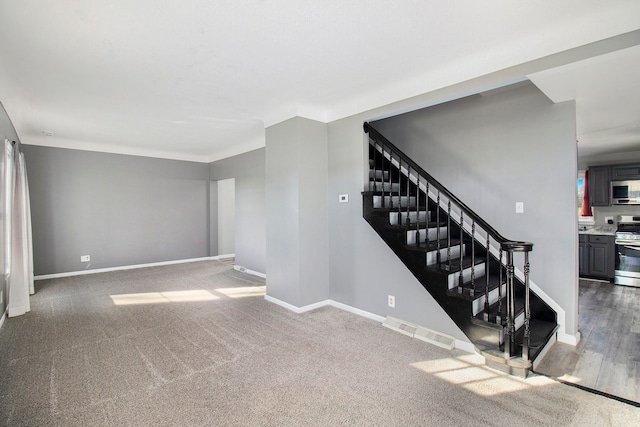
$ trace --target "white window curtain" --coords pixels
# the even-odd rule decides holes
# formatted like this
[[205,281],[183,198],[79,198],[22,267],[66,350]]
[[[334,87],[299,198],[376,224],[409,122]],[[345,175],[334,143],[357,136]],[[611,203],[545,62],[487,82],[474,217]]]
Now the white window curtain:
[[1,212],[3,237],[4,267],[4,275],[7,286],[7,302],[8,316],[12,317],[24,314],[30,310],[29,295],[34,293],[30,202],[24,154],[19,151],[19,143],[14,143],[5,139],[2,163],[2,186],[3,194]]

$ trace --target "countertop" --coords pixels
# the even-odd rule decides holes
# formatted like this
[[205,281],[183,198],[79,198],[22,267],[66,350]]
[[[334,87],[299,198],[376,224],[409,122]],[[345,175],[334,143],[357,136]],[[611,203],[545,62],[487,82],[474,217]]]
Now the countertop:
[[609,235],[614,236],[616,232],[616,226],[579,226],[579,234],[588,234],[605,235]]

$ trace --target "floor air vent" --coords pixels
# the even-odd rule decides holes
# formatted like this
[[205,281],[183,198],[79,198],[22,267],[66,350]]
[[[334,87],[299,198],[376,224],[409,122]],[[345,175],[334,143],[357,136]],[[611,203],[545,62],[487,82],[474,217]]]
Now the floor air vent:
[[402,320],[387,316],[382,325],[388,328],[403,334],[429,343],[450,350],[454,348],[455,344],[455,340],[453,337],[416,325],[410,323]]

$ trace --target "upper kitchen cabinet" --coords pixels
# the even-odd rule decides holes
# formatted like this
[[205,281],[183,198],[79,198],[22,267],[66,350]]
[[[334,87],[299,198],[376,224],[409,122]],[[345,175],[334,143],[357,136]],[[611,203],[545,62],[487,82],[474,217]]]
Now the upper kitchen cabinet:
[[588,168],[589,174],[589,197],[591,206],[610,206],[610,176],[611,166],[593,166]]
[[633,165],[616,165],[611,167],[612,174],[611,176],[611,180],[621,180],[636,179],[640,179],[640,164],[635,164]]

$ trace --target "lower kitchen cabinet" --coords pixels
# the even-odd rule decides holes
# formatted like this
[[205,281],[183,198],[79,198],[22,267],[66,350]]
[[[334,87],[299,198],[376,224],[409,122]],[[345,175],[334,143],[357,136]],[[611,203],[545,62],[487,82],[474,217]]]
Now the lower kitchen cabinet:
[[589,267],[588,246],[588,242],[579,242],[579,276],[585,276],[589,274]]
[[590,277],[601,279],[613,280],[615,271],[615,249],[614,236],[604,235],[581,234],[579,237],[579,276]]

